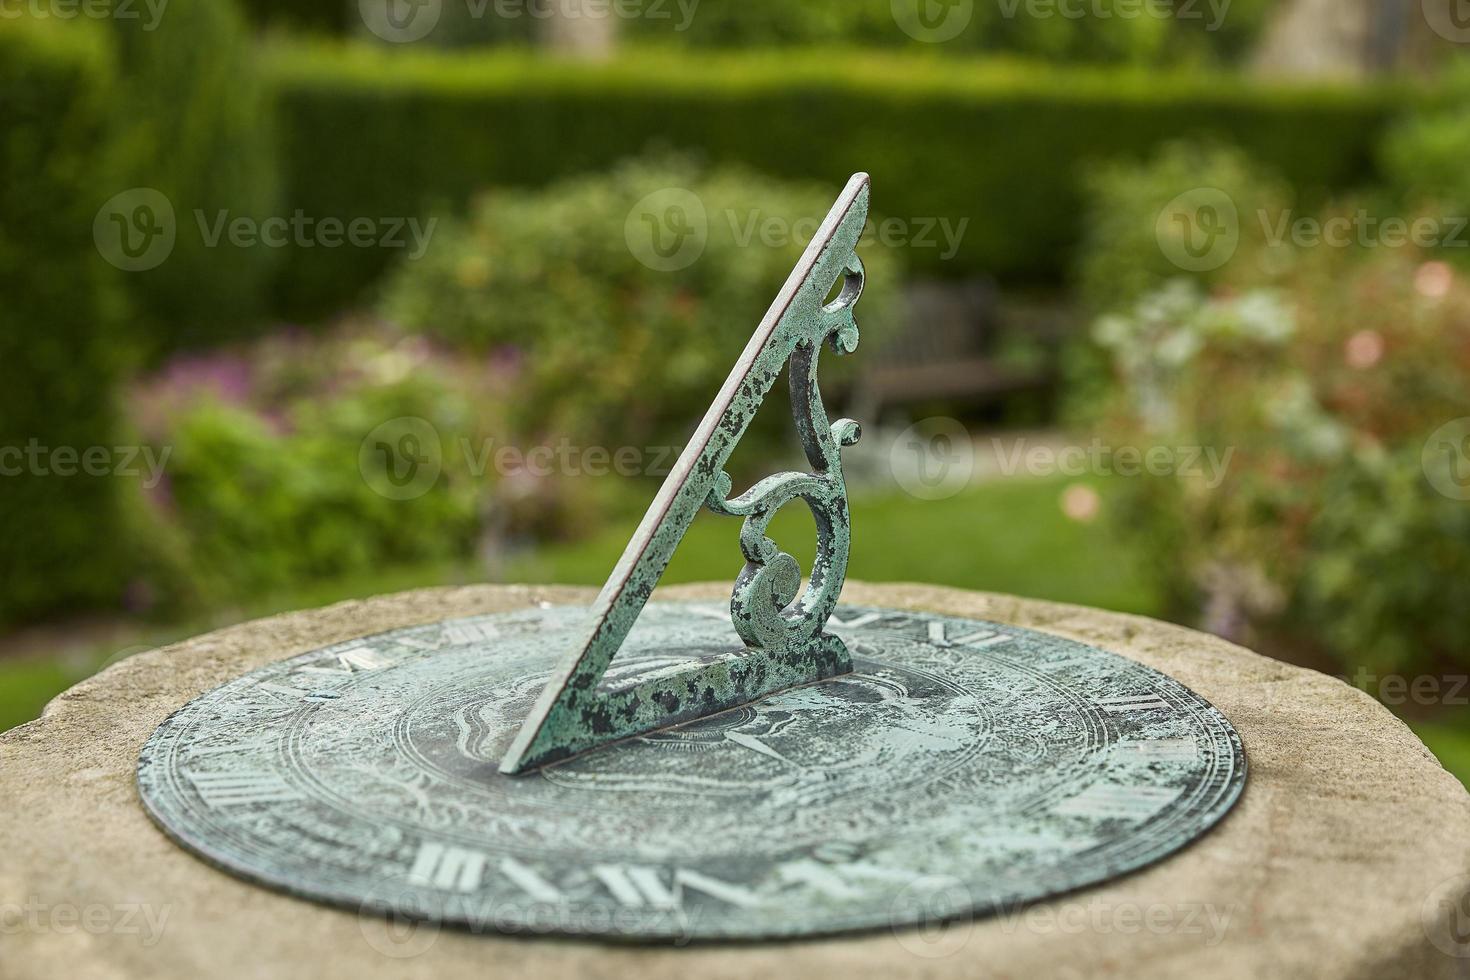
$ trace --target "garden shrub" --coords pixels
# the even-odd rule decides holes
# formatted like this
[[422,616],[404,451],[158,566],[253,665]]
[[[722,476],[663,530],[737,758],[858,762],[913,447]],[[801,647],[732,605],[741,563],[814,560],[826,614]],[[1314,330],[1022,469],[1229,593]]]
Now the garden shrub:
[[[572,174],[603,170],[660,144],[780,178],[836,183],[858,169],[874,175],[874,201],[885,214],[908,221],[918,238],[926,221],[969,222],[954,254],[934,246],[908,248],[908,264],[918,272],[949,277],[988,275],[1011,281],[1058,281],[1070,266],[1079,231],[1084,177],[1098,161],[1119,157],[1140,161],[1159,143],[1186,132],[1232,142],[1298,188],[1331,188],[1354,184],[1369,176],[1377,136],[1397,109],[1394,89],[1264,84],[1203,73],[1157,74],[968,61],[892,53],[812,50],[697,54],[632,50],[606,64],[575,63],[514,51],[454,54],[420,49],[314,44],[275,46],[269,62],[279,104],[288,209],[316,216],[398,218],[458,209],[485,187],[538,187]],[[358,297],[397,253],[389,249],[293,249],[282,271],[279,300],[286,311],[303,315],[333,308]]]
[[0,29],[0,365],[0,440],[6,472],[0,481],[0,620],[13,620],[116,599],[122,593],[127,557],[118,538],[124,517],[119,479],[111,476],[42,474],[14,455],[31,447],[80,453],[92,446],[115,446],[114,389],[124,345],[117,343],[121,308],[112,269],[102,262],[92,238],[93,217],[100,204],[98,173],[115,118],[108,51],[100,32],[75,29],[57,23],[18,19]]
[[358,0],[241,0],[242,11],[251,23],[263,27],[341,36],[362,25]]
[[[503,435],[499,395],[483,365],[454,357],[422,339],[358,328],[315,338],[295,334],[273,335],[244,348],[176,359],[131,387],[129,417],[153,445],[170,449],[167,477],[149,496],[156,533],[174,544],[175,566],[161,568],[153,591],[182,604],[217,603],[333,576],[366,573],[397,563],[456,561],[474,555],[497,509],[495,473],[477,463],[484,439]],[[402,484],[384,481],[390,461]],[[410,465],[422,460],[423,483]]]
[[1237,60],[1259,36],[1272,6],[1265,0],[1234,0],[1218,17],[1203,3],[1173,3],[1184,15],[1154,16],[1137,5],[1104,0],[1090,8],[1087,16],[1065,16],[1057,3],[1035,5],[1051,16],[1033,16],[1026,0],[1015,0],[1014,8],[998,2],[952,7],[956,32],[929,33],[925,28],[940,25],[918,19],[924,0],[901,3],[855,3],[850,0],[806,0],[798,5],[784,0],[744,0],[738,3],[700,5],[686,18],[672,0],[645,0],[645,9],[667,15],[634,17],[624,22],[628,36],[712,47],[749,47],[843,43],[877,46],[930,46],[923,38],[945,37],[938,46],[946,50],[1012,54],[1068,62],[1162,65],[1185,63],[1225,63]]
[[175,215],[176,237],[171,254],[157,267],[129,273],[127,281],[140,321],[138,331],[153,352],[210,344],[253,328],[269,301],[271,276],[280,251],[264,247],[235,247],[225,235],[212,248],[200,220],[213,231],[221,215],[258,220],[278,213],[277,151],[270,116],[272,99],[257,69],[252,39],[233,0],[172,0],[154,30],[140,30],[135,20],[117,20],[113,32],[120,58],[116,111],[127,127],[120,148],[119,184],[97,201],[129,187],[153,188],[167,197]]
[[[1190,277],[1205,285],[1256,279],[1285,260],[1281,250],[1271,248],[1271,223],[1294,203],[1283,180],[1235,148],[1224,144],[1179,141],[1167,144],[1145,162],[1112,162],[1099,168],[1085,180],[1090,201],[1084,212],[1084,232],[1076,276],[1079,297],[1086,308],[1098,313],[1119,310],[1177,278]],[[1200,225],[1216,220],[1238,234],[1233,247],[1222,238],[1218,254],[1208,250],[1216,244],[1210,235],[1223,233]],[[1200,259],[1198,268],[1180,266],[1180,258],[1191,267],[1188,245]]]
[[1274,638],[1327,653],[1346,669],[1429,669],[1470,659],[1455,613],[1470,597],[1470,553],[1464,548],[1470,515],[1441,467],[1468,465],[1432,450],[1431,435],[1447,423],[1470,416],[1470,285],[1448,266],[1403,249],[1299,249],[1294,264],[1267,289],[1207,292],[1184,280],[1143,298],[1132,312],[1099,320],[1095,338],[1111,356],[1117,386],[1098,423],[1111,440],[1145,446],[1204,447],[1232,454],[1223,478],[1213,485],[1196,474],[1120,481],[1132,503],[1121,512],[1130,532],[1151,542],[1161,581],[1174,584],[1175,599],[1202,612],[1206,626],[1235,638],[1270,645]]
[[[607,446],[677,446],[687,439],[834,199],[836,188],[782,183],[736,169],[703,170],[677,157],[620,164],[605,175],[569,179],[539,192],[491,192],[477,202],[467,220],[442,222],[425,257],[398,265],[385,285],[382,312],[402,326],[492,354],[518,374],[516,431]],[[858,312],[865,346],[880,343],[897,280],[897,251],[875,243],[860,246],[870,284]],[[668,266],[653,251],[640,207],[655,221],[686,221],[694,231],[689,252],[673,252]],[[779,434],[793,441],[783,384],[742,446]],[[828,350],[822,361],[822,381],[830,385],[843,374],[842,360]],[[661,224],[659,234],[671,247],[680,240]]]
[[[1470,215],[1470,168],[1466,164],[1470,157],[1470,68],[1458,63],[1441,83],[1438,97],[1427,101],[1387,132],[1382,148],[1383,168],[1402,204],[1431,206],[1445,215]],[[1447,252],[1447,257],[1456,257],[1456,252]]]

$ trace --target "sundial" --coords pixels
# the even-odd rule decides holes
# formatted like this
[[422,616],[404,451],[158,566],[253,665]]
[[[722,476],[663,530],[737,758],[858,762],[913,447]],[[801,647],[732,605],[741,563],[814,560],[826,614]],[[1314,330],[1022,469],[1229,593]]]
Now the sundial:
[[[566,934],[632,941],[752,941],[894,927],[998,910],[1110,879],[1164,858],[1209,830],[1238,799],[1247,773],[1239,736],[1218,710],[1177,681],[1117,654],[1039,631],[953,616],[839,604],[852,537],[840,453],[860,436],[856,421],[829,422],[816,381],[819,350],[854,351],[864,268],[854,251],[868,215],[869,180],[860,173],[849,182],[744,350],[591,607],[549,606],[403,628],[334,645],[263,667],[201,696],[163,722],[141,752],[137,780],[148,812],[181,846],[234,875],[311,900],[508,935]],[[744,560],[729,603],[648,601],[686,529],[701,509],[743,519],[737,543]],[[784,371],[809,471],[776,473],[736,496],[725,466],[752,417]],[[799,500],[815,517],[817,554],[807,573],[765,533],[774,513]]]

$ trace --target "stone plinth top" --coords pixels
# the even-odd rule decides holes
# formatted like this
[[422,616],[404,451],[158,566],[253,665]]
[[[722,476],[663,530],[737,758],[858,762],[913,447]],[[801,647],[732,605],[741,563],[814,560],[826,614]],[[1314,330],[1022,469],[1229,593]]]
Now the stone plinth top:
[[[370,917],[319,906],[237,881],[178,848],[145,816],[133,781],[137,753],[158,724],[197,695],[261,665],[358,636],[449,617],[519,609],[538,602],[587,603],[591,589],[490,586],[423,590],[254,621],[129,658],[56,698],[42,719],[0,736],[0,790],[8,813],[0,838],[0,975],[17,978],[338,977],[486,978],[577,975],[644,980],[770,976],[889,978],[901,976],[1041,977],[1470,977],[1470,796],[1405,726],[1367,695],[1325,675],[1275,662],[1213,637],[1142,618],[1004,596],[918,586],[850,585],[846,602],[962,615],[1029,627],[1101,646],[1170,674],[1214,703],[1239,730],[1250,762],[1250,780],[1236,810],[1198,843],[1144,872],[1002,915],[927,931],[885,932],[826,940],[673,948],[473,935],[426,926],[404,933]],[[727,596],[726,585],[662,589],[660,598]]]

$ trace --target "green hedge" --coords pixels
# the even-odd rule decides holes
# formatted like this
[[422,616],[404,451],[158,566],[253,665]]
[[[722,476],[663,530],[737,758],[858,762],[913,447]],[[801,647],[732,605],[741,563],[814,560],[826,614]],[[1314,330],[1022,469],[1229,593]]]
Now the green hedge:
[[139,30],[132,21],[117,20],[112,31],[118,69],[114,104],[123,128],[119,143],[120,190],[131,187],[151,188],[163,194],[174,210],[177,237],[163,264],[129,275],[126,283],[136,308],[135,331],[156,356],[180,348],[204,347],[254,331],[265,313],[277,252],[269,248],[232,247],[227,237],[212,243],[199,225],[242,218],[262,219],[278,213],[276,155],[270,118],[271,97],[256,69],[252,37],[234,0],[172,0],[155,30]]
[[[0,453],[0,583],[0,620],[117,598],[121,581],[120,526],[124,517],[116,477],[42,474],[39,469],[76,468],[78,460],[52,459],[49,451],[114,445],[113,404],[118,317],[116,282],[93,244],[93,218],[108,193],[99,181],[114,113],[110,95],[110,58],[100,33],[18,20],[0,29]],[[15,453],[33,447],[40,464],[33,467]]]
[[[1208,75],[1174,75],[1102,69],[1065,71],[1026,65],[834,50],[692,55],[662,50],[630,50],[614,63],[591,65],[544,59],[515,51],[463,54],[322,44],[274,48],[267,64],[277,89],[287,207],[320,218],[417,216],[438,203],[460,208],[475,190],[495,185],[535,186],[664,145],[750,166],[773,176],[836,183],[859,168],[874,175],[875,209],[894,218],[970,220],[958,253],[946,263],[935,248],[911,250],[910,266],[944,275],[995,274],[1010,280],[1056,280],[1063,275],[1078,237],[1081,186],[1095,160],[1144,155],[1161,141],[1187,134],[1229,140],[1300,188],[1337,188],[1370,178],[1374,142],[1393,113],[1396,91],[1322,86],[1269,86]],[[280,282],[283,307],[301,314],[331,309],[370,283],[395,252],[344,248],[295,250]]]

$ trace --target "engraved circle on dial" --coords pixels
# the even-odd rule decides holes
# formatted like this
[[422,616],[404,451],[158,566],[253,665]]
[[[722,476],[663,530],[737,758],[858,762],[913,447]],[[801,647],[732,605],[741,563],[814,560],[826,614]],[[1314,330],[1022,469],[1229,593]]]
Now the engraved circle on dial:
[[[968,618],[842,606],[829,625],[854,651],[855,671],[685,725],[616,743],[526,776],[503,776],[496,766],[560,656],[575,643],[582,609],[547,607],[407,628],[325,648],[259,669],[198,698],[159,726],[139,757],[139,790],[152,817],[180,844],[233,874],[301,896],[374,913],[393,910],[486,931],[582,934],[637,939],[753,939],[902,926],[942,916],[981,914],[1109,879],[1160,859],[1198,837],[1227,812],[1244,786],[1245,761],[1237,733],[1217,710],[1178,682],[1125,658],[1050,634]],[[651,603],[607,675],[611,685],[740,646],[725,609],[713,603]]]

